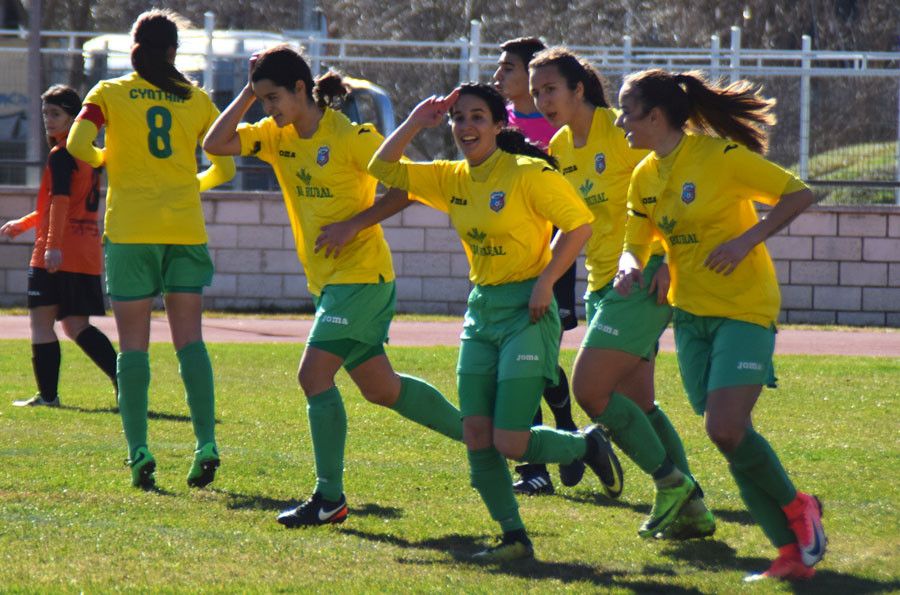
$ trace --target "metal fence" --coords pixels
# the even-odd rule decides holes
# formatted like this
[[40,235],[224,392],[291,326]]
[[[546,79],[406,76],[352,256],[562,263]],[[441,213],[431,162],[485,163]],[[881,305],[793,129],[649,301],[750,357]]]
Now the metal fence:
[[[678,71],[700,69],[713,78],[733,80],[744,78],[764,84],[766,95],[777,99],[778,125],[772,130],[771,155],[774,160],[794,170],[830,203],[900,203],[900,52],[858,52],[811,50],[810,37],[804,37],[802,50],[764,50],[741,47],[741,30],[733,26],[727,46],[715,35],[707,48],[669,48],[635,47],[627,35],[619,47],[568,45],[593,62],[609,80],[612,97],[624,74],[655,66]],[[315,73],[330,67],[376,82],[388,90],[401,117],[423,96],[447,91],[462,80],[488,80],[496,62],[499,41],[482,41],[480,23],[472,22],[468,37],[443,42],[352,39],[331,39],[316,33],[284,31],[281,38],[304,48]],[[2,39],[21,39],[19,31],[0,31],[0,65],[9,76],[0,93],[0,180],[8,183],[29,164],[21,147],[16,157],[16,143],[21,143],[22,119],[27,119],[27,110],[5,110],[4,98],[13,97],[18,75],[23,79],[29,63],[25,43],[2,43]],[[86,70],[83,43],[98,33],[45,31],[42,35],[41,62],[44,83],[73,82],[84,90],[97,79],[116,74],[113,69],[100,69],[96,65],[113,63],[117,50],[108,47],[106,57],[87,56],[94,67]],[[246,59],[250,50],[241,46],[229,53],[215,50],[214,42],[230,32],[214,31],[212,15],[207,14],[204,48],[179,53],[203,65],[194,75],[222,106],[227,103],[246,81]],[[455,152],[447,130],[432,130],[416,140],[415,148],[423,157],[450,156]]]

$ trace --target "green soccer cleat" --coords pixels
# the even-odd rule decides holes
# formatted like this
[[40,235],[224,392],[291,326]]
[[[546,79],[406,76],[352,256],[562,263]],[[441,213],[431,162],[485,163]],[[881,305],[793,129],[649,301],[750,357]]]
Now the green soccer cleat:
[[716,530],[716,523],[715,518],[709,510],[705,510],[698,514],[688,514],[683,510],[678,516],[665,530],[659,532],[654,536],[659,539],[680,540],[698,539],[712,536]]
[[214,479],[217,468],[220,464],[219,454],[215,443],[210,442],[203,445],[202,447],[195,451],[194,460],[187,476],[187,482],[190,487],[202,488],[211,483]]
[[655,502],[648,517],[639,529],[638,533],[641,538],[650,538],[661,532],[665,531],[676,519],[680,511],[692,496],[696,488],[695,482],[688,476],[684,476],[683,481],[676,486],[665,488],[657,488]]
[[534,558],[534,552],[532,543],[523,530],[504,534],[499,544],[488,548],[473,555],[473,560],[477,562],[488,563],[501,563],[524,559],[530,559]]
[[132,479],[132,485],[147,490],[155,487],[155,473],[156,461],[145,445],[136,449],[132,458],[125,463],[131,467]]

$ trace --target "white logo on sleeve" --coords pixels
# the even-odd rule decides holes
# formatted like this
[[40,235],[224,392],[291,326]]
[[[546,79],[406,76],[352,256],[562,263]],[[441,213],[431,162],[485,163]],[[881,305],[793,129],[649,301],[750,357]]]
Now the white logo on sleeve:
[[518,354],[516,361],[540,361],[540,357],[535,354]]
[[762,363],[750,361],[739,361],[737,364],[737,370],[748,370],[761,371],[765,368]]

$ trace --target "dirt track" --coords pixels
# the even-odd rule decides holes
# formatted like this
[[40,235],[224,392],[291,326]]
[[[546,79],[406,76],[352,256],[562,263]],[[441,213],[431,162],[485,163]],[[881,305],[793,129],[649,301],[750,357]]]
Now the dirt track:
[[[783,330],[778,333],[776,352],[781,354],[848,355],[900,357],[900,331],[849,331]],[[302,343],[306,339],[312,320],[246,318],[216,318],[206,317],[203,324],[204,339],[209,342],[277,342]],[[390,344],[400,346],[457,345],[462,320],[455,322],[419,322],[395,321],[391,327]],[[29,328],[27,316],[0,316],[0,339],[29,338]],[[151,341],[166,342],[171,341],[168,326],[165,318],[153,318],[151,324]],[[564,348],[578,348],[586,330],[583,324],[572,331],[565,333],[563,344]],[[95,317],[92,322],[112,338],[117,337],[113,317]],[[663,351],[674,351],[671,330],[667,330],[660,345]]]

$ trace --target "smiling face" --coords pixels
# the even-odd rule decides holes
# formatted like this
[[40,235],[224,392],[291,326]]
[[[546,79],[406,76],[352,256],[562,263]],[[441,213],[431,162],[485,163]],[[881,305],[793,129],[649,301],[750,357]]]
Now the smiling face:
[[561,127],[570,123],[580,105],[584,102],[583,85],[579,82],[574,90],[569,88],[566,80],[555,65],[549,65],[532,69],[530,75],[530,91],[536,107],[547,120],[556,127]]
[[502,128],[502,123],[494,122],[487,102],[479,97],[463,93],[450,110],[451,129],[455,142],[469,164],[475,166],[484,162],[497,148],[496,138]]
[[638,149],[653,149],[655,145],[656,131],[654,125],[658,119],[658,114],[652,114],[653,110],[647,111],[631,88],[626,85],[622,89],[619,96],[620,114],[614,123],[625,131],[625,135],[630,147]]
[[509,101],[513,101],[529,96],[529,90],[528,71],[520,56],[504,51],[498,61],[498,67],[493,76],[493,82],[498,91]]
[[273,119],[278,127],[283,127],[299,120],[306,104],[305,92],[302,81],[297,81],[297,89],[293,92],[286,88],[276,84],[269,79],[261,79],[252,83],[253,92],[259,100],[265,113]]
[[42,102],[42,117],[45,130],[47,136],[53,138],[57,143],[66,136],[75,118],[59,106],[48,102]]

